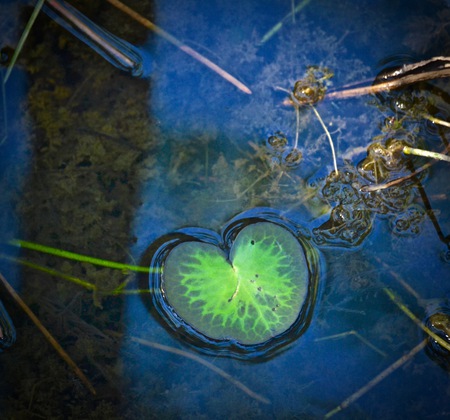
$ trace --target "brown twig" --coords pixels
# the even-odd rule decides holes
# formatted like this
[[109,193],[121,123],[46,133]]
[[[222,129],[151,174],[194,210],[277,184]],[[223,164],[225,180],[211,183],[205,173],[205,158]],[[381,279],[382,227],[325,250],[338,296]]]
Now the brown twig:
[[115,7],[128,15],[145,27],[151,30],[181,50],[206,66],[215,72],[242,91],[248,94],[253,93],[249,88],[233,76],[205,57],[180,41],[172,35],[139,14],[135,11],[118,0],[106,0]]
[[344,99],[387,91],[389,91],[412,84],[433,79],[450,77],[450,57],[433,57],[432,59],[426,60],[411,64],[405,65],[397,70],[392,72],[391,80],[387,80],[383,82],[368,86],[331,92],[326,95],[326,99]]
[[36,316],[3,276],[0,272],[0,280],[3,285],[16,302],[32,321],[41,332],[47,340],[65,362],[71,367],[74,372],[94,396],[96,394],[96,390],[88,379],[71,358]]
[[415,176],[432,166],[436,161],[434,162],[429,162],[424,165],[413,172],[403,177],[395,179],[389,182],[383,184],[365,185],[359,189],[363,192],[368,192],[381,190],[389,188],[396,185],[400,184],[409,179]]

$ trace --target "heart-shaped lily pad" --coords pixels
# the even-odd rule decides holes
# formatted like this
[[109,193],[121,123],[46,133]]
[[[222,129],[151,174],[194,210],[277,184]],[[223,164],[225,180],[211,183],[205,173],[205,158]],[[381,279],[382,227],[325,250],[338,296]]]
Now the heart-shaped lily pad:
[[[224,230],[224,236],[230,237],[229,247],[214,240],[205,240],[205,231],[200,235],[183,235],[175,241],[171,240],[157,254],[160,268],[151,278],[156,279],[155,301],[158,311],[172,327],[194,341],[203,341],[209,350],[216,348],[232,354],[249,353],[263,349],[277,347],[293,339],[288,336],[293,332],[294,338],[307,327],[316,290],[317,253],[284,225],[256,218],[235,224]],[[215,238],[212,232],[208,238]]]

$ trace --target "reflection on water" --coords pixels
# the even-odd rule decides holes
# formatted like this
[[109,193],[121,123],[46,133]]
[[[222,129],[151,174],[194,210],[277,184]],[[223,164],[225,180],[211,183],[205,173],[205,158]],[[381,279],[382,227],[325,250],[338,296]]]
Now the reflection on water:
[[[1,260],[1,270],[94,384],[98,395],[93,398],[20,311],[15,309],[1,289],[1,297],[17,327],[17,343],[1,355],[0,403],[9,417],[146,418],[199,416],[221,418],[321,417],[422,341],[422,332],[382,290],[389,286],[420,319],[434,315],[424,303],[435,299],[436,313],[446,306],[448,270],[448,166],[437,162],[399,188],[360,192],[360,187],[390,182],[423,166],[427,159],[405,159],[393,145],[398,141],[441,152],[448,142],[448,128],[425,120],[424,113],[449,121],[448,81],[440,80],[409,87],[396,93],[342,100],[325,100],[315,105],[335,144],[339,168],[345,183],[328,177],[334,168],[328,138],[311,108],[300,110],[298,130],[295,109],[283,103],[297,80],[304,78],[309,64],[332,69],[331,90],[356,82],[371,83],[379,72],[384,58],[406,54],[419,60],[448,53],[447,3],[437,0],[360,2],[312,2],[284,21],[279,31],[262,44],[264,34],[291,11],[291,1],[271,2],[157,2],[149,4],[130,0],[128,4],[247,84],[254,94],[247,95],[103,2],[76,2],[81,12],[107,30],[135,45],[152,45],[155,72],[148,81],[133,79],[110,65],[44,15],[39,17],[7,87],[12,89],[19,73],[26,75],[27,96],[7,91],[9,139],[1,146],[0,158],[13,162],[1,167],[2,209],[15,209],[2,214],[2,242],[15,237],[109,260],[138,264],[152,242],[178,229],[196,225],[218,232],[233,216],[256,207],[272,207],[296,224],[321,230],[327,246],[322,246],[326,275],[309,329],[287,351],[261,364],[201,356],[262,397],[262,401],[182,352],[170,353],[165,347],[193,351],[163,328],[148,311],[152,300],[146,291],[128,296],[110,294],[124,285],[129,293],[148,283],[148,277],[24,250],[20,257],[62,274],[66,279]],[[446,417],[448,374],[422,351],[344,411],[341,418]],[[5,6],[4,45],[15,45],[30,9],[9,1]],[[298,132],[299,165],[284,166],[272,137],[281,131],[285,145],[293,147]],[[68,276],[93,283],[100,291],[95,294],[68,280]],[[13,257],[17,250],[6,246],[4,252]],[[430,23],[424,33],[419,22]],[[349,235],[362,227],[360,236]]]

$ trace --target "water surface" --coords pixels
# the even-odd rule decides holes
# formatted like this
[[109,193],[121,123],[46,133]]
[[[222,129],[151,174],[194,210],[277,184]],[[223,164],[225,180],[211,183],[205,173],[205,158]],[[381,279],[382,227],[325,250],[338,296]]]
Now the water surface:
[[[329,89],[340,89],[354,82],[372,83],[377,74],[388,66],[449,54],[448,5],[442,1],[309,2],[301,11],[283,21],[281,29],[262,44],[263,36],[292,10],[290,0],[273,2],[181,2],[128,3],[132,7],[245,83],[254,92],[249,96],[107,4],[99,2],[77,2],[77,6],[96,23],[138,46],[153,58],[153,73],[149,79],[137,79],[115,68],[43,15],[39,17],[6,88],[7,138],[0,146],[2,202],[2,242],[18,238],[104,259],[132,264],[146,264],[145,251],[157,239],[179,228],[198,227],[220,232],[225,223],[241,212],[258,207],[272,207],[310,232],[325,225],[343,196],[323,190],[333,166],[328,140],[311,109],[301,110],[299,148],[303,156],[300,165],[288,168],[278,153],[266,145],[268,137],[281,130],[292,146],[297,132],[294,108],[283,104],[288,94],[278,88],[291,90],[310,65],[325,66],[334,72]],[[351,195],[345,209],[361,210],[368,220],[362,239],[351,244],[335,237],[317,245],[324,261],[319,295],[310,327],[288,350],[261,364],[200,355],[269,401],[256,400],[213,371],[191,359],[132,341],[133,337],[195,353],[150,314],[148,294],[111,296],[92,292],[61,278],[3,258],[0,269],[92,382],[98,393],[94,398],[1,288],[0,296],[17,327],[17,344],[1,355],[1,406],[8,418],[88,417],[93,418],[320,418],[417,345],[426,336],[387,296],[383,288],[390,287],[421,320],[447,305],[449,296],[448,233],[450,227],[448,197],[448,166],[443,162],[433,165],[421,179],[422,190],[414,183],[372,201]],[[398,94],[323,101],[316,106],[334,141],[340,170],[357,176],[356,166],[367,156],[367,146],[390,136],[387,120],[401,117],[421,98],[431,103],[425,110],[448,122],[449,112],[448,81],[444,79],[406,89],[406,98]],[[340,418],[448,417],[448,372],[422,351],[340,414]],[[128,279],[127,290],[146,287],[142,276],[38,253],[3,245],[2,252],[95,284],[102,291],[112,291]],[[448,129],[426,121],[421,114],[408,115],[405,130],[396,130],[392,136],[419,139],[420,146],[442,151],[448,141]],[[2,45],[15,46],[31,10],[26,2],[5,2]],[[412,207],[419,209],[412,229],[402,229]],[[356,184],[353,178],[341,190],[350,191]],[[417,168],[427,160],[414,160]]]

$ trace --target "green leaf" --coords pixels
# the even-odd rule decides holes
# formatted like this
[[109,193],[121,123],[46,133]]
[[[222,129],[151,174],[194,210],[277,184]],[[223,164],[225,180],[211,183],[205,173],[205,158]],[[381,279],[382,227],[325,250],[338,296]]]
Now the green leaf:
[[217,246],[207,243],[190,241],[181,243],[172,250],[166,259],[163,271],[162,287],[168,302],[174,310],[184,321],[209,338],[220,340],[234,340],[245,345],[262,343],[286,331],[297,319],[306,300],[309,281],[309,272],[304,250],[295,236],[286,229],[273,223],[259,221],[244,228],[238,234],[227,258],[227,254]]

